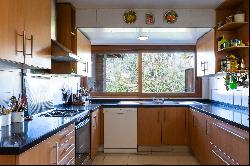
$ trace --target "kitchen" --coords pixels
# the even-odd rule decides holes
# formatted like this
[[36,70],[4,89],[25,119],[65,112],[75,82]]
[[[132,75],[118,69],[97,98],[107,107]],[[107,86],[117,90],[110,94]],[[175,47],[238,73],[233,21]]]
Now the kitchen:
[[0,0],[1,19],[0,34],[0,161],[1,165],[118,165],[224,165],[249,164],[249,6],[249,0],[216,0],[206,1],[188,0],[124,1],[71,0]]

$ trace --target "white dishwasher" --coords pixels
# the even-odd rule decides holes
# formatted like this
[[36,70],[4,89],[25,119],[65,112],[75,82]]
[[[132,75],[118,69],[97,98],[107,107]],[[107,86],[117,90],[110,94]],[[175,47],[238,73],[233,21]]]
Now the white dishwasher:
[[104,111],[104,153],[136,153],[137,151],[137,108],[104,108],[103,113]]

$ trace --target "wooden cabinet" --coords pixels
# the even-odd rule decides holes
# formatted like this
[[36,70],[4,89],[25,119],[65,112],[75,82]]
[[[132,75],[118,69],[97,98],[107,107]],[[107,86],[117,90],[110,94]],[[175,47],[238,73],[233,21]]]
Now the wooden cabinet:
[[207,125],[208,121],[208,117],[202,113],[195,111],[192,109],[190,109],[189,116],[189,121],[190,143],[191,149],[194,154],[200,162],[202,164],[209,164],[210,157],[209,144]]
[[[216,20],[217,26],[215,27],[216,31],[216,39],[215,37],[216,45],[216,72],[220,72],[221,70],[221,60],[232,54],[236,56],[239,60],[239,62],[242,58],[244,59],[245,67],[246,70],[249,69],[249,44],[247,46],[247,42],[249,43],[249,0],[225,0],[221,5],[216,8]],[[222,49],[218,48],[218,44],[217,40],[221,37],[223,37],[229,41],[233,39],[237,39],[242,40],[242,42],[246,45],[236,46],[232,45],[226,48]],[[234,18],[236,11],[242,11],[245,15],[245,20],[241,22],[237,22]],[[228,17],[229,16],[233,16],[232,22],[226,21],[226,17]],[[220,23],[222,25],[217,25]]]
[[0,157],[0,164],[6,164],[27,165],[56,165],[54,164],[63,165],[75,165],[75,125],[70,125],[70,126],[62,130],[51,137],[47,139],[30,149],[19,155],[6,155],[8,156],[2,155]]
[[[221,164],[219,163],[227,164],[227,163],[231,165],[232,164],[237,165],[235,164],[245,165],[249,164],[249,133],[233,126],[227,124],[216,119],[211,118],[209,126],[210,136],[210,145],[214,156],[211,161],[214,162],[211,164]],[[219,158],[221,160],[216,160]]]
[[91,153],[90,151],[91,155],[91,159],[95,159],[94,158],[97,152],[100,145],[101,134],[100,117],[100,110],[98,109],[94,111],[91,114]]
[[75,15],[75,8],[69,3],[57,3],[56,6],[57,16],[56,14],[57,22],[57,26],[56,24],[57,30],[57,41],[62,44],[67,48],[73,52],[75,54],[77,54],[76,39],[77,34],[76,34]]
[[[50,51],[51,43],[51,5],[51,0],[35,0],[37,1],[29,0],[11,0],[5,1],[3,0],[3,6],[1,3],[1,8],[3,8],[4,14],[2,15],[3,19],[4,23],[0,31],[3,36],[0,40],[3,40],[4,43],[2,47],[1,52],[5,52],[0,57],[3,59],[26,64],[30,66],[42,68],[51,68],[51,49]],[[25,53],[25,58],[23,57]],[[33,36],[33,39],[30,37]]]
[[215,74],[215,47],[214,49],[215,43],[215,33],[213,29],[212,30],[205,34],[205,35],[198,39],[196,46],[197,54],[197,76],[202,76],[211,74]]
[[187,134],[186,115],[186,109],[188,108],[178,107],[165,107],[164,109],[163,107],[162,124],[162,144],[165,145],[186,145],[187,143]]
[[78,62],[72,61],[54,61],[53,59],[52,64],[51,73],[56,74],[70,74],[72,73],[83,76],[91,77],[91,44],[89,40],[78,30],[77,31],[77,56],[79,60]]
[[163,109],[154,107],[155,108],[138,108],[138,139],[137,141],[139,146],[145,145],[146,146],[150,146],[161,145],[161,116],[160,118],[161,110]]
[[183,145],[187,144],[186,120],[186,108],[180,107],[163,107],[165,108],[160,107],[156,108],[157,107],[153,108],[139,108],[138,111],[138,144],[139,146],[143,145],[145,146],[168,145]]
[[30,66],[49,69],[51,68],[51,1],[49,0],[24,0],[24,6],[25,20],[24,29],[26,32],[26,37],[29,38],[33,35],[33,44],[31,40],[26,40],[26,53],[29,54],[33,54],[31,55],[26,55],[26,59],[25,63]]
[[1,42],[0,49],[0,58],[3,59],[8,59],[8,21],[9,23],[8,14],[8,8],[9,2],[5,0],[0,0],[0,12],[1,10],[0,18],[1,22],[0,31],[0,44]]

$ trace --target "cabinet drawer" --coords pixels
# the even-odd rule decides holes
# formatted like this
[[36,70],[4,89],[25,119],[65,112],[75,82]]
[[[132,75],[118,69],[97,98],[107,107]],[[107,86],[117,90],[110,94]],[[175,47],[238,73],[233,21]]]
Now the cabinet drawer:
[[71,152],[67,153],[61,161],[59,161],[58,165],[75,165],[75,147],[74,147],[69,151]]
[[240,164],[249,164],[249,133],[247,132],[225,123],[215,119],[212,119],[209,124],[210,128],[210,142],[215,146],[220,149],[236,162]]
[[68,155],[68,153],[72,151],[72,149],[75,149],[75,137],[71,137],[68,141],[63,144],[62,143],[60,147],[59,145],[58,152],[58,159],[59,161],[63,160],[64,157]]
[[57,134],[56,135],[56,139],[59,144],[59,145],[64,143],[65,141],[71,137],[73,137],[75,134],[75,125],[70,125],[70,126],[64,129]]
[[211,145],[211,150],[210,154],[211,152],[210,164],[213,165],[238,165],[237,163],[232,160],[229,156],[225,155],[225,153],[222,153],[224,152],[214,146],[213,144],[209,144]]

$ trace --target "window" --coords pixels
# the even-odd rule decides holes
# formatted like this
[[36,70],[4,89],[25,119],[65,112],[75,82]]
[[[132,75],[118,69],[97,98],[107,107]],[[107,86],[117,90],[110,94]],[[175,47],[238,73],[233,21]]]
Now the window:
[[[185,80],[185,73],[188,74],[187,70],[194,69],[194,53],[190,52],[153,52],[151,53],[142,53],[142,93],[150,93],[154,92],[159,93],[171,93],[184,92],[188,90],[187,77]],[[194,82],[194,73],[187,76],[192,78]]]
[[98,57],[103,65],[101,69],[96,71],[101,80],[98,83],[98,89],[99,91],[108,92],[138,92],[138,57],[137,53],[123,53],[119,54],[107,54]]
[[194,93],[195,91],[194,87],[195,83],[195,51],[166,51],[162,50],[146,52],[146,51],[141,50],[133,53],[106,53],[94,55],[94,60],[93,71],[92,75],[95,76],[90,82],[89,86],[94,88],[94,91],[98,93],[111,93],[115,96],[115,93],[122,93],[124,92],[139,96],[140,94],[145,95],[153,93],[181,93],[190,92]]

